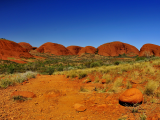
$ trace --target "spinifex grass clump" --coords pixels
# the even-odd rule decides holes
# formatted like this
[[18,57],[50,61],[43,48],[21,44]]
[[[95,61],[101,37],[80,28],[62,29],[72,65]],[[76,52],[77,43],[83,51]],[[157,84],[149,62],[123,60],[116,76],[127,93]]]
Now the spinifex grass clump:
[[28,79],[33,78],[35,78],[37,74],[36,72],[28,71],[25,73],[12,74],[5,77],[0,80],[0,87],[2,88],[6,88],[11,85],[13,85],[17,83],[21,83]]
[[148,95],[152,95],[157,88],[158,88],[159,84],[158,82],[151,80],[147,83],[147,84],[145,88],[145,89],[144,93]]
[[78,74],[78,79],[81,79],[87,76],[87,73],[83,72],[82,72]]
[[110,83],[112,80],[112,78],[110,74],[105,74],[101,77],[104,79],[106,79],[106,84]]

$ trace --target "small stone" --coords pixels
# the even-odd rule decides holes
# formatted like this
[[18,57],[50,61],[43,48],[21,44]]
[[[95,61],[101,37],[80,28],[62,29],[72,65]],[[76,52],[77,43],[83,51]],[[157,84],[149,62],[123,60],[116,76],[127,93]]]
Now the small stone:
[[86,110],[86,107],[84,105],[77,103],[74,105],[74,109],[79,112],[82,112]]
[[99,108],[106,108],[108,106],[106,104],[102,104],[97,106]]
[[88,118],[86,117],[81,117],[81,119],[79,120],[88,120]]

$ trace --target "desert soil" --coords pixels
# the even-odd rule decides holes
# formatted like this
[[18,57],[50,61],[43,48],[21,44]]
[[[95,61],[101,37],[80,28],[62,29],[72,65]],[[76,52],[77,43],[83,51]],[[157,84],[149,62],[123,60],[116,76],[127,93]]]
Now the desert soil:
[[[93,90],[96,84],[97,83],[84,83],[82,82],[84,79],[75,78],[75,80],[67,78],[63,75],[37,75],[37,77],[30,79],[26,82],[15,86],[11,86],[5,89],[0,89],[0,120],[118,120],[119,118],[126,117],[126,120],[139,120],[139,116],[144,112],[147,117],[147,120],[153,119],[158,120],[158,113],[160,113],[159,104],[150,103],[146,104],[142,103],[142,105],[140,105],[138,113],[132,113],[128,107],[121,106],[118,100],[121,93],[108,93],[106,92],[102,93],[98,93]],[[35,93],[36,97],[26,101],[22,102],[17,102],[10,98],[11,94],[15,91],[29,91]],[[75,111],[74,105],[77,103],[82,104],[86,107],[86,110],[82,112]],[[86,87],[91,91],[87,92],[80,92],[81,85]]]

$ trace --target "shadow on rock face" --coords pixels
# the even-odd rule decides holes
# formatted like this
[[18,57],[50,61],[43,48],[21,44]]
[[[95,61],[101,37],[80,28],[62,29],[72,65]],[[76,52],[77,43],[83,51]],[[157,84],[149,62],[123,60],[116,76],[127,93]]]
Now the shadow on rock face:
[[138,103],[130,103],[119,101],[119,104],[123,106],[130,107],[134,107],[138,106],[142,104],[142,102]]

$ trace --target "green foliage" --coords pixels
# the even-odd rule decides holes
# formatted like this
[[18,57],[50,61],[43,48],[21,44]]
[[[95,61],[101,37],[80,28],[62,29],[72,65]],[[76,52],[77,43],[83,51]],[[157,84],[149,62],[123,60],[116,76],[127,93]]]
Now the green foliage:
[[55,70],[56,69],[52,67],[48,67],[46,71],[49,75],[52,75]]
[[100,67],[101,66],[99,62],[94,62],[90,64],[91,69],[92,68],[95,67]]
[[7,71],[7,73],[12,74],[14,73],[15,68],[12,64],[11,66],[8,66]]
[[139,61],[147,59],[144,57],[138,57],[134,60],[137,61]]
[[14,82],[8,79],[1,79],[0,84],[1,89],[2,88],[6,88],[11,85],[13,85]]
[[80,92],[88,92],[87,88],[86,90],[82,85],[80,88]]
[[22,96],[13,96],[12,100],[13,99],[15,101],[26,101],[28,99]]
[[84,65],[88,68],[90,68],[90,66],[92,62],[90,60],[89,62],[85,62],[85,64]]
[[57,71],[63,71],[63,68],[65,67],[61,66],[59,67],[58,67]]
[[120,63],[121,62],[118,61],[114,62],[114,65],[119,65]]
[[119,54],[118,58],[119,57],[126,57],[126,56],[125,52],[124,54]]
[[147,116],[143,113],[144,114],[140,114],[140,120],[146,120],[147,118]]
[[80,74],[79,72],[78,79],[81,79],[87,76],[87,73],[81,72]]

